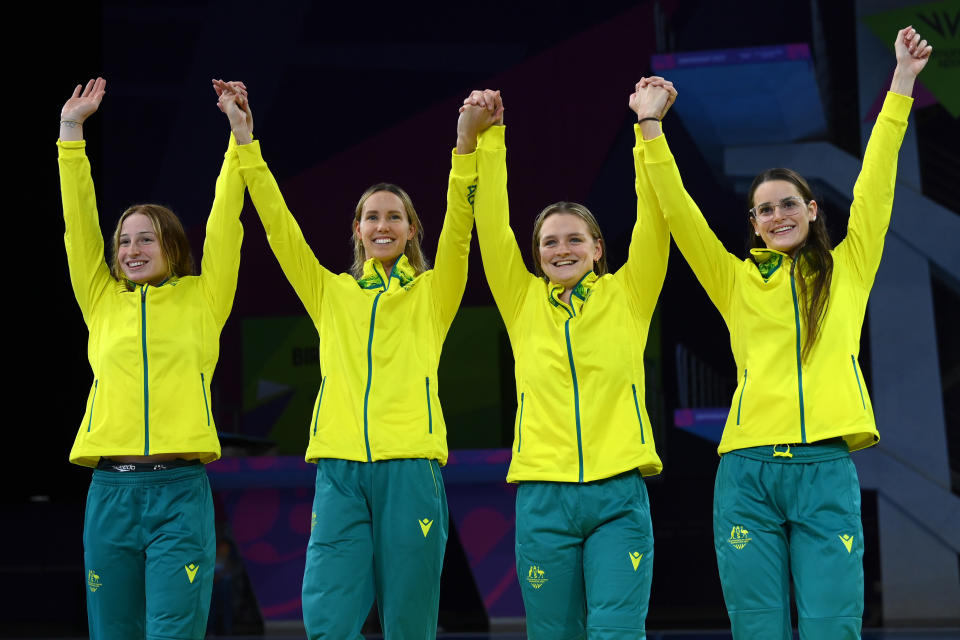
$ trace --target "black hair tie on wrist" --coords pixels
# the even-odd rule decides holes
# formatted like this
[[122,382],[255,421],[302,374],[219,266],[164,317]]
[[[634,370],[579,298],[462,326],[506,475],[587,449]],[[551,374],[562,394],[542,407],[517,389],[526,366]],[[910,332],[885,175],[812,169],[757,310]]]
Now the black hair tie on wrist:
[[660,122],[660,119],[656,117],[646,117],[639,120],[637,124],[642,123],[646,121],[653,121]]

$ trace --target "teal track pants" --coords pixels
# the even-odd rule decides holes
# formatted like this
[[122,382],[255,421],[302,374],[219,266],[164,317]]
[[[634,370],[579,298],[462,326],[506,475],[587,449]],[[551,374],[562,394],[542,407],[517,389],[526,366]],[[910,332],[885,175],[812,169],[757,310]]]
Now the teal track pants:
[[89,632],[92,639],[156,640],[201,639],[205,634],[213,580],[215,556],[215,535],[212,497],[204,466],[199,465],[159,471],[122,473],[96,470],[87,497],[83,538]]
[[790,616],[790,584],[792,579],[797,604],[800,639],[859,640],[863,609],[863,537],[860,513],[860,490],[855,468],[843,442],[792,448],[787,458],[785,445],[777,446],[778,457],[772,445],[729,452],[722,457],[716,478],[714,502],[714,540],[722,588],[735,640],[788,640],[793,637]]
[[653,538],[647,491],[640,473],[635,471],[592,483],[520,482],[516,503],[516,564],[526,613],[527,635],[532,640],[569,640],[587,638],[594,640],[643,639],[652,578]]
[[444,487],[437,460],[399,459],[368,463],[336,459],[320,459],[318,463],[311,533],[308,545],[302,596],[304,621],[309,639],[361,640],[361,629],[375,597],[378,605],[385,640],[428,640],[436,637],[441,572],[448,533],[448,513]]

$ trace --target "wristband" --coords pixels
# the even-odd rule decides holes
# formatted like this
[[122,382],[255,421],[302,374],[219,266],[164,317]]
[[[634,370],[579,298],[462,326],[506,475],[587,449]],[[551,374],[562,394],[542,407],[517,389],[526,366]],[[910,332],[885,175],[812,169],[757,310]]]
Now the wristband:
[[72,120],[61,120],[59,124],[72,128],[77,127],[82,125],[82,123],[78,121]]
[[647,121],[653,121],[660,122],[660,119],[656,117],[645,117],[638,120],[638,124]]

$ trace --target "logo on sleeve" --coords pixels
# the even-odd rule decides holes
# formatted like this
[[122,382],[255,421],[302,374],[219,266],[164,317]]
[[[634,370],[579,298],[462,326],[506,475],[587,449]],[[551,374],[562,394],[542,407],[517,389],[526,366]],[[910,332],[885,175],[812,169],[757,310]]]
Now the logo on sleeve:
[[732,527],[729,543],[734,547],[739,550],[743,549],[751,540],[749,536],[749,531],[741,525],[736,525]]
[[418,521],[424,537],[426,538],[433,523],[430,519],[425,518]]
[[100,576],[93,570],[88,570],[87,584],[91,592],[96,592],[102,585],[100,580]]
[[528,572],[527,580],[535,590],[540,589],[548,580],[545,576],[545,572],[537,565],[531,565]]
[[845,534],[840,534],[842,535],[837,535],[849,553],[853,552],[852,551],[852,546],[854,539],[853,535]]
[[637,552],[628,552],[633,566],[634,571],[637,571],[640,562],[644,554]]
[[199,565],[193,563],[183,566],[186,572],[190,583],[193,583],[196,575],[199,568]]

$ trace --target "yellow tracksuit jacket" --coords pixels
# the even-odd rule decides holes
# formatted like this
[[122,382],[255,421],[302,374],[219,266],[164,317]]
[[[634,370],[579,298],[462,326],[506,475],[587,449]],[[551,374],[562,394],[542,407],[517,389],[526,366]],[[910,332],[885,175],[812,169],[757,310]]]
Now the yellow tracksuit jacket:
[[588,273],[572,291],[570,306],[558,300],[563,287],[528,273],[509,222],[503,126],[490,128],[481,135],[477,152],[479,187],[476,203],[476,224],[485,274],[509,334],[515,360],[517,411],[512,459],[507,481],[590,482],[637,468],[645,475],[655,475],[662,470],[645,406],[643,357],[650,322],[665,275],[670,237],[644,170],[642,145],[638,142],[633,153],[636,172],[637,213],[627,263],[613,275]]
[[718,453],[761,445],[814,442],[842,435],[851,451],[871,446],[879,440],[871,403],[857,360],[863,319],[869,294],[880,260],[893,202],[898,152],[906,127],[912,99],[889,92],[864,154],[862,170],[856,182],[846,237],[832,250],[834,264],[830,297],[818,338],[806,361],[801,362],[801,338],[805,329],[791,257],[773,250],[752,249],[752,257],[742,261],[725,250],[682,185],[678,169],[663,135],[645,142],[647,170],[676,243],[728,326],[739,383],[732,401]]
[[116,281],[104,259],[104,242],[99,223],[95,192],[83,141],[59,141],[59,160],[65,231],[64,237],[72,286],[89,332],[88,357],[94,374],[85,413],[69,457],[72,463],[95,467],[101,456],[140,455],[197,452],[204,463],[220,457],[220,447],[210,405],[210,383],[219,356],[219,335],[229,315],[236,288],[243,231],[239,219],[245,189],[240,177],[233,136],[216,185],[216,194],[207,225],[199,276],[172,278],[157,287]]
[[321,266],[283,200],[277,184],[261,156],[259,142],[239,146],[240,170],[280,265],[304,305],[320,336],[319,354],[322,377],[309,426],[309,442],[305,457],[310,463],[324,457],[368,462],[399,458],[425,458],[447,463],[446,427],[439,402],[437,372],[443,341],[458,309],[466,281],[476,179],[475,155],[453,155],[444,224],[440,235],[434,268],[416,276],[403,255],[388,274],[377,259],[366,260],[363,277],[358,281],[348,274],[334,274]]

